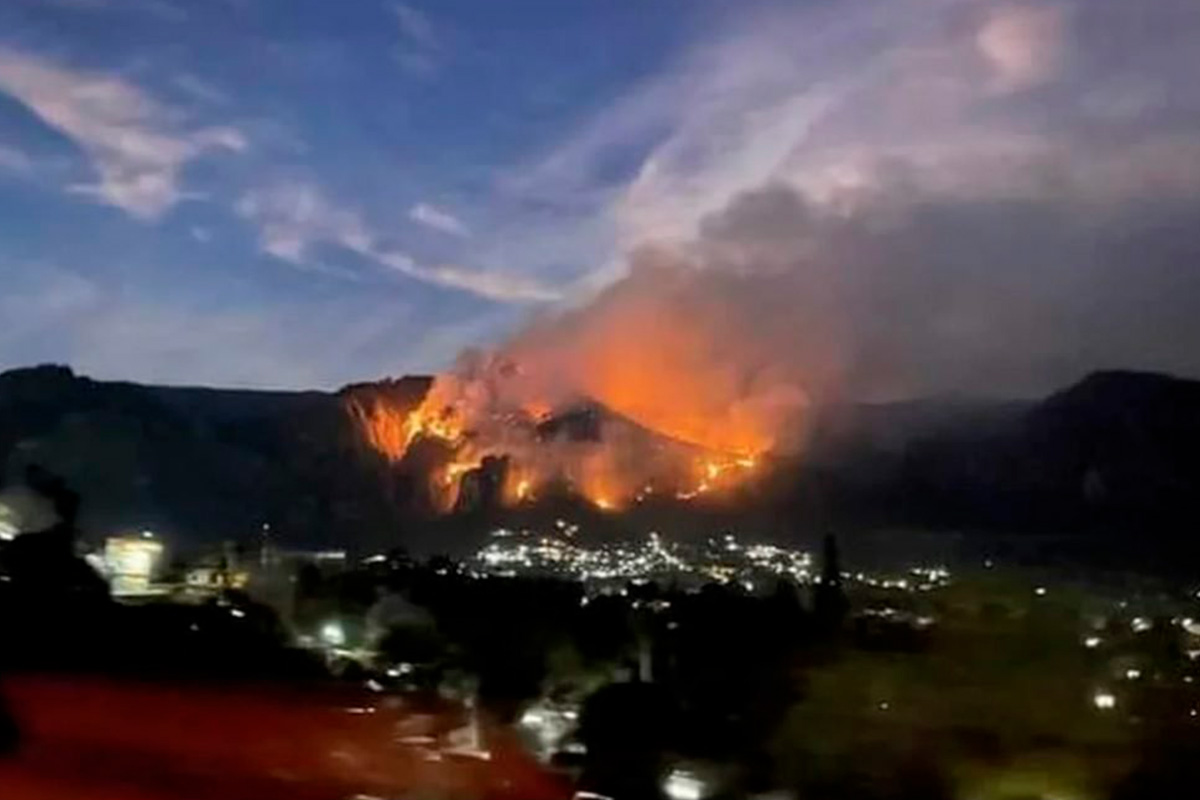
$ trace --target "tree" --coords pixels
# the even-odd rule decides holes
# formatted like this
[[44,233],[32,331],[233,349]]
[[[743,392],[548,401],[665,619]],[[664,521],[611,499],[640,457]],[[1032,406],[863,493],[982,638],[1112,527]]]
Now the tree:
[[814,612],[818,626],[827,632],[833,632],[840,628],[849,609],[849,604],[844,592],[838,547],[835,536],[828,534],[823,541],[822,574],[814,593]]

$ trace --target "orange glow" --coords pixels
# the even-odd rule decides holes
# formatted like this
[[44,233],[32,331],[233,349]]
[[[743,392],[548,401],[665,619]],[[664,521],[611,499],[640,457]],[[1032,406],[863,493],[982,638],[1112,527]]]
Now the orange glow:
[[[656,371],[634,357],[629,373],[617,360],[601,358],[596,380],[614,379],[616,390],[602,392],[633,424],[617,416],[603,418],[600,440],[542,440],[520,421],[540,422],[553,417],[556,410],[549,401],[521,396],[517,404],[503,402],[487,377],[439,376],[422,402],[412,410],[389,407],[385,401],[352,402],[350,408],[367,442],[394,463],[402,460],[417,440],[436,440],[445,446],[449,460],[415,469],[432,469],[431,482],[439,508],[454,508],[464,474],[479,467],[486,456],[507,456],[508,469],[503,479],[502,502],[509,505],[532,502],[547,482],[562,481],[602,510],[613,511],[647,499],[658,488],[666,496],[685,501],[728,488],[745,479],[756,466],[759,451],[769,440],[753,434],[753,428],[726,425],[732,417],[711,417],[709,409],[698,409],[691,393],[703,390],[699,379],[691,389],[659,382]],[[647,428],[667,439],[648,438]],[[650,424],[662,420],[664,427]]]
[[591,398],[643,426],[664,435],[717,453],[756,454],[772,449],[785,424],[808,400],[786,376],[770,368],[747,369],[762,362],[762,353],[745,349],[748,340],[731,323],[723,297],[694,294],[690,271],[669,272],[650,269],[618,285],[579,312],[529,328],[506,346],[504,356],[522,367],[521,389],[525,396],[558,397],[565,395]]
[[372,447],[393,461],[399,461],[418,437],[436,438],[453,445],[459,442],[463,434],[462,423],[452,406],[440,403],[436,392],[432,392],[415,410],[406,413],[389,406],[382,401],[376,400],[367,404],[353,400],[348,407],[368,442]]
[[404,450],[419,436],[441,439],[451,443],[457,442],[463,434],[461,422],[451,407],[445,406],[440,409],[431,408],[427,399],[414,411],[407,416],[403,428],[405,436]]
[[450,486],[458,482],[465,473],[478,468],[482,465],[480,460],[469,460],[467,461],[456,461],[452,462],[446,466],[442,473],[441,479],[443,486]]
[[716,488],[726,488],[745,479],[747,473],[756,467],[758,459],[753,456],[735,456],[722,459],[715,458],[702,461],[697,465],[698,481],[689,488],[680,490],[676,494],[677,499],[690,500],[707,493]]
[[530,418],[536,422],[543,422],[552,416],[553,412],[552,406],[547,402],[540,400],[532,400],[525,403],[523,410]]

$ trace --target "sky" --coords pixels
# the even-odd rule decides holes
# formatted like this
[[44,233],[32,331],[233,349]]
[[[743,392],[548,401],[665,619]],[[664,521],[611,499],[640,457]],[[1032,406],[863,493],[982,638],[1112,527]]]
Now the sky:
[[[705,333],[682,338],[711,357],[732,395],[779,380],[875,397],[995,386],[998,393],[1046,390],[1098,367],[1200,372],[1200,4],[1190,0],[422,0],[5,0],[0,18],[0,367],[59,361],[95,378],[250,387],[334,388],[347,382],[447,368],[464,347],[511,347],[560,371],[598,340],[647,345],[704,315]],[[656,326],[630,329],[625,310],[633,306]]]

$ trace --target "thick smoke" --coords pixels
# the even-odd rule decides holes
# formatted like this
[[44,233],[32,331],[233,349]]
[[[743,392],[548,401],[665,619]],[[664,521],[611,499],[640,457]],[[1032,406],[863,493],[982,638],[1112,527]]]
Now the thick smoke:
[[815,206],[782,184],[747,193],[704,223],[700,237],[682,248],[643,250],[632,257],[629,274],[582,308],[534,323],[502,350],[522,374],[510,382],[526,403],[589,395],[659,431],[717,448],[758,450],[793,443],[807,405],[841,398],[882,399],[951,391],[996,395],[1045,391],[1101,367],[1140,367],[1194,374],[1200,370],[1200,240],[1189,222],[1200,219],[1198,202],[1124,203],[1099,212],[1038,200],[964,203],[954,198],[916,197],[898,187],[862,197],[852,214]]
[[444,387],[465,400],[474,421],[507,409],[552,410],[585,396],[678,439],[733,453],[800,448],[811,407],[836,400],[882,400],[946,392],[1006,396],[1045,393],[1104,367],[1200,374],[1200,98],[1199,5],[1181,0],[1024,2],[903,0],[790,9],[757,23],[690,66],[675,126],[654,150],[615,207],[629,252],[619,278],[585,304],[536,319],[490,356],[470,359]]
[[522,403],[584,394],[678,438],[731,450],[794,446],[808,407],[838,398],[883,399],[948,392],[1009,396],[1050,391],[1095,369],[1124,367],[1200,374],[1200,103],[1199,5],[1181,0],[1024,2],[906,0],[786,10],[758,21],[690,65],[676,125],[649,157],[616,206],[630,251],[622,277],[583,306],[537,320],[499,350],[521,373]]

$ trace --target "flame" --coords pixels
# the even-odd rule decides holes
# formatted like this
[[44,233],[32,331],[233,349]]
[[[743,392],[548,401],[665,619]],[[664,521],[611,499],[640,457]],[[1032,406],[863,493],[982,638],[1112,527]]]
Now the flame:
[[[500,498],[508,506],[534,501],[540,487],[551,481],[561,482],[602,510],[613,511],[644,501],[657,492],[681,500],[689,500],[733,486],[757,467],[759,451],[745,446],[746,437],[734,437],[742,446],[724,451],[680,442],[648,446],[644,428],[610,421],[602,424],[617,427],[603,431],[599,440],[543,440],[535,427],[554,416],[555,408],[548,400],[524,397],[514,405],[497,401],[497,393],[484,377],[439,376],[423,400],[407,413],[380,400],[350,404],[367,441],[394,462],[400,462],[419,439],[440,441],[448,458],[434,466],[430,485],[436,506],[448,511],[456,505],[464,474],[480,467],[485,456],[508,456]],[[679,440],[685,425],[658,431]],[[689,441],[702,438],[694,427]],[[722,442],[728,434],[714,434]]]
[[407,413],[400,412],[380,399],[352,399],[347,406],[371,447],[393,461],[400,461],[415,441],[420,437],[440,439],[452,447],[457,446],[464,434],[462,421],[452,405],[442,403],[432,391],[417,408]]
[[481,466],[481,460],[475,459],[474,460],[458,461],[454,461],[448,464],[442,472],[441,481],[444,486],[451,486],[458,482],[464,474]]
[[741,455],[718,459],[708,459],[698,462],[697,469],[698,477],[696,483],[689,488],[676,492],[676,499],[691,500],[716,488],[725,488],[743,480],[747,473],[755,469],[758,462],[757,457],[752,455]]
[[452,406],[443,406],[439,408],[430,408],[428,399],[414,411],[407,415],[402,427],[405,442],[400,455],[419,437],[437,438],[452,444],[459,442],[463,435],[463,427]]
[[540,423],[550,418],[553,414],[554,409],[551,405],[543,400],[535,400],[528,400],[524,405],[523,409],[526,414],[533,420]]

